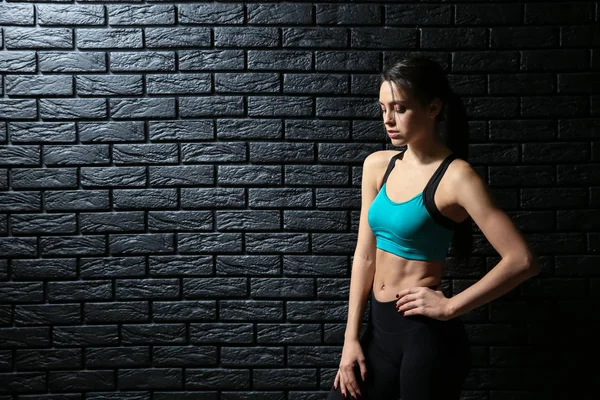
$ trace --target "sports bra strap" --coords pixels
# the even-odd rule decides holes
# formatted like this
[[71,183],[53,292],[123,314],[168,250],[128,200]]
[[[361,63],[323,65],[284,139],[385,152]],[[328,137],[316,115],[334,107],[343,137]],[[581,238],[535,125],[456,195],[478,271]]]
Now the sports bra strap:
[[433,175],[428,182],[424,191],[434,193],[439,185],[441,179],[448,167],[451,161],[452,161],[458,157],[456,153],[450,153],[437,168]]
[[385,173],[382,182],[382,186],[386,181],[388,177],[395,165],[395,163],[399,156],[401,156],[404,152],[405,151],[401,151],[401,152],[395,155],[391,158],[389,162]]

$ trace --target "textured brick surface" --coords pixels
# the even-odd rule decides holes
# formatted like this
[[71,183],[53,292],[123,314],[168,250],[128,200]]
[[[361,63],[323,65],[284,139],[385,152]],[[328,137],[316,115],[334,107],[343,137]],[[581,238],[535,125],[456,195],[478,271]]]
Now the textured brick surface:
[[[597,360],[600,295],[600,133],[600,4],[596,1],[506,1],[216,2],[0,1],[0,400],[324,400],[336,371],[343,344],[351,266],[359,219],[362,162],[369,153],[391,147],[384,134],[376,105],[378,71],[393,58],[419,53],[439,61],[468,110],[471,128],[470,163],[486,180],[494,197],[541,255],[542,273],[501,298],[462,315],[472,346],[472,365],[462,399],[479,400],[596,398],[584,363]],[[457,265],[450,248],[443,285],[447,297],[466,289],[501,260],[475,225],[473,256],[468,265]]]

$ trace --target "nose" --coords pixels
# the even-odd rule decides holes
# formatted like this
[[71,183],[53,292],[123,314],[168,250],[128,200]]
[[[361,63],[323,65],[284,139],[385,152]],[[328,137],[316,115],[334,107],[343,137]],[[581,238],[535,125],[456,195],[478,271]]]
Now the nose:
[[393,125],[395,122],[395,116],[393,112],[391,111],[386,111],[388,110],[384,111],[384,123],[387,125]]

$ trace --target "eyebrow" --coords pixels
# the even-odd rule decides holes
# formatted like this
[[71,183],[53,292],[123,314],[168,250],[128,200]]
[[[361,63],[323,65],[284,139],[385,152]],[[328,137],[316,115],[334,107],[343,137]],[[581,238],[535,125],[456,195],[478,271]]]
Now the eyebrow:
[[[390,104],[409,104],[405,101],[397,100],[390,102]],[[384,104],[383,102],[379,101],[380,104]]]

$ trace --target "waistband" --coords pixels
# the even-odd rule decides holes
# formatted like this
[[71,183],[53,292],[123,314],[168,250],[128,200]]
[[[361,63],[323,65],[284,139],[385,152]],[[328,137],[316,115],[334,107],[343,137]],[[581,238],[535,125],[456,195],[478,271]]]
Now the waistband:
[[[435,327],[443,325],[445,321],[438,320],[424,315],[413,315],[405,316],[398,312],[395,306],[396,300],[381,302],[376,299],[373,292],[371,292],[371,299],[370,322],[375,330],[380,332],[393,334],[398,333],[406,333],[426,326]],[[430,288],[434,289],[438,286],[431,286]]]

